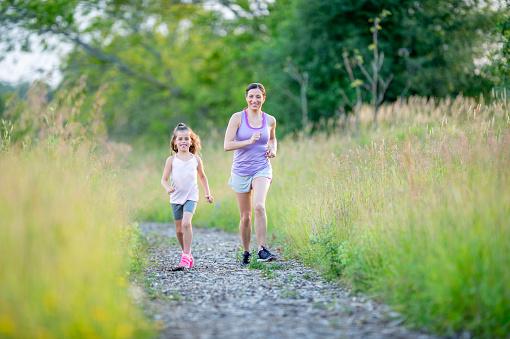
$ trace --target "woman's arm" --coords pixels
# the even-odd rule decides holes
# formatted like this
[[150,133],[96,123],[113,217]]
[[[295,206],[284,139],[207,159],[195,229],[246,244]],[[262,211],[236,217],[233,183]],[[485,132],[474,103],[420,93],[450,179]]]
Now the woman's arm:
[[269,119],[270,129],[270,133],[268,143],[268,149],[266,153],[266,157],[269,158],[273,158],[276,156],[277,150],[277,140],[275,136],[276,119],[273,117],[268,115]]
[[233,114],[230,120],[225,134],[224,147],[224,151],[230,151],[242,148],[251,145],[257,141],[260,137],[262,133],[257,132],[253,133],[252,137],[249,139],[241,141],[235,141],[235,137],[237,133],[238,128],[240,127],[241,121],[241,113],[240,112]]
[[200,157],[196,156],[198,162],[197,173],[205,193],[205,198],[207,202],[211,203],[215,200],[214,199],[210,193],[209,185],[208,184],[208,180],[204,170],[202,161]]
[[172,165],[173,160],[174,156],[172,156],[168,158],[167,159],[161,181],[162,186],[164,187],[168,194],[169,194],[173,193],[176,189],[170,185],[169,186],[168,180],[171,173]]

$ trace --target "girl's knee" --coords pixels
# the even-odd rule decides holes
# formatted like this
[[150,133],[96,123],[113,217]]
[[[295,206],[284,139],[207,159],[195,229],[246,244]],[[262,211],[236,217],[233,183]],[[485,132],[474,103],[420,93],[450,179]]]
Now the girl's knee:
[[187,229],[191,228],[191,220],[183,220],[182,225],[183,231],[185,230],[183,229]]

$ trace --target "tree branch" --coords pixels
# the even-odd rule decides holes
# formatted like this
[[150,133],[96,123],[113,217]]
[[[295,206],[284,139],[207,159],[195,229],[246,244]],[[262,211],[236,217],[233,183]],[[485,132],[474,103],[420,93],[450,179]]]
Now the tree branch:
[[381,52],[380,54],[378,67],[378,71],[380,71],[381,70],[384,58],[384,52]]
[[128,75],[139,79],[149,83],[159,89],[166,90],[178,97],[182,96],[181,89],[167,84],[160,81],[151,75],[138,72],[127,65],[120,59],[104,52],[98,48],[92,46],[81,39],[77,34],[73,35],[71,33],[61,30],[56,30],[52,28],[48,28],[40,31],[42,33],[50,33],[63,36],[84,49],[88,53],[92,55],[99,60],[112,64],[118,67],[120,71]]
[[353,72],[346,54],[345,52],[343,55],[344,64],[348,73],[349,77],[351,81],[351,83],[354,82],[355,79],[354,78]]
[[358,60],[356,60],[356,62],[358,66],[361,70],[362,72],[373,87],[374,83],[374,82],[372,78],[368,72],[367,72],[362,63]]
[[393,73],[391,73],[387,80],[383,83],[383,81],[380,77],[381,86],[382,85],[378,94],[378,98],[377,103],[378,105],[381,104],[384,98],[384,94],[393,78]]

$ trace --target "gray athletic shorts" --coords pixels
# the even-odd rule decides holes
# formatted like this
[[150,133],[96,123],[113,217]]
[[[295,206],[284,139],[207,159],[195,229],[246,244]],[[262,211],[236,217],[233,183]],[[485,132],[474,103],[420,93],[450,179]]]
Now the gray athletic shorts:
[[193,214],[194,214],[196,209],[197,203],[196,201],[188,200],[183,205],[181,204],[171,204],[174,220],[178,221],[183,219],[183,213],[185,212],[189,212]]
[[251,191],[252,187],[252,182],[255,178],[260,177],[266,177],[272,181],[272,167],[268,166],[259,171],[253,175],[243,176],[238,175],[232,172],[231,171],[231,176],[228,182],[228,184],[235,192],[240,193],[247,193]]

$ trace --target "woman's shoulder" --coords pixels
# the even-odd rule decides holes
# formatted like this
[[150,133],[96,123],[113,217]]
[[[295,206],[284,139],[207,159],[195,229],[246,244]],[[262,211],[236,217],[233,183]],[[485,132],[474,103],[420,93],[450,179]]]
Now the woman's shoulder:
[[232,114],[231,119],[238,120],[240,121],[243,113],[244,113],[244,109],[243,111],[236,112]]
[[269,125],[273,126],[276,122],[276,118],[273,116],[269,114],[264,112],[265,113],[268,120]]
[[168,163],[172,163],[175,157],[175,155],[172,155],[168,157],[166,161]]
[[241,111],[239,112],[233,113],[231,117],[229,122],[229,126],[233,124],[233,125],[237,125],[237,129],[239,127],[242,121],[242,115],[243,111]]

